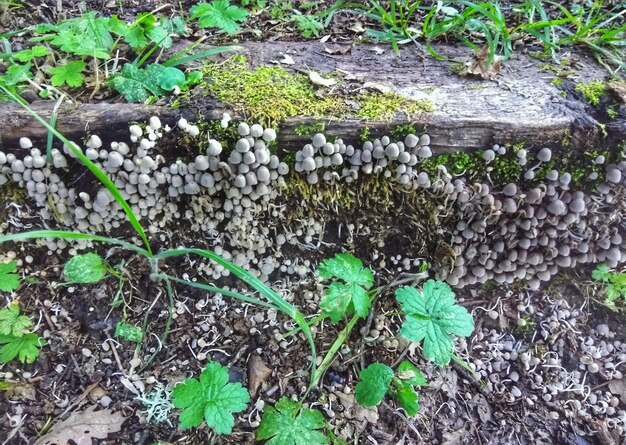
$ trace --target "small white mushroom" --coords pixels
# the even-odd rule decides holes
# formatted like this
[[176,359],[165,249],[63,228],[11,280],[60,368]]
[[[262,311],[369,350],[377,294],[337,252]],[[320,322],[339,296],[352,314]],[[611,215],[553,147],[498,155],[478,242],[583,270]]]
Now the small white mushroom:
[[21,137],[19,141],[19,144],[22,149],[29,149],[33,146],[32,142],[29,138],[25,137]]

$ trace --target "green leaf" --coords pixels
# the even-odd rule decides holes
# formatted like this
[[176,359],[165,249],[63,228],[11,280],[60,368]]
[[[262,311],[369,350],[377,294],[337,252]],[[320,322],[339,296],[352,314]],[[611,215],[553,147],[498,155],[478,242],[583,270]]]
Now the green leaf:
[[82,85],[83,81],[82,71],[86,68],[86,63],[82,61],[72,61],[74,62],[69,62],[63,65],[57,66],[50,69],[50,74],[52,74],[51,82],[53,86],[59,86],[66,84],[71,87],[78,87]]
[[12,303],[0,311],[0,335],[10,335],[16,337],[21,337],[25,334],[25,330],[33,324],[27,316],[20,315],[20,309],[18,303]]
[[411,385],[407,384],[401,384],[393,393],[394,398],[398,400],[398,401],[409,417],[416,415],[419,410],[419,397]]
[[33,333],[29,333],[20,337],[16,337],[11,335],[0,335],[0,345],[5,345],[0,350],[0,363],[7,363],[17,357],[20,362],[25,363],[31,363],[35,361],[39,354],[39,348],[45,344],[44,340]]
[[267,445],[324,445],[329,443],[328,438],[319,430],[325,427],[326,423],[323,415],[317,410],[302,408],[300,404],[286,397],[282,397],[274,407],[269,406],[265,408],[261,422],[256,432],[256,440],[268,440]]
[[424,355],[438,365],[443,366],[448,364],[452,356],[454,347],[452,335],[469,336],[475,327],[472,317],[464,307],[455,304],[453,291],[447,284],[440,281],[428,280],[420,291],[407,286],[396,291],[396,297],[406,315],[406,319],[401,328],[401,335],[411,341],[416,342],[423,342]]
[[594,280],[601,281],[608,281],[608,280],[610,276],[611,275],[609,266],[605,264],[599,264],[592,272],[592,277]]
[[115,332],[115,336],[123,339],[129,341],[140,343],[143,338],[143,332],[141,328],[127,323],[122,322],[118,322],[116,326]]
[[10,292],[15,290],[19,287],[20,281],[19,276],[15,273],[17,266],[17,261],[11,261],[7,263],[0,263],[0,291],[6,292]]
[[28,62],[37,57],[43,57],[47,55],[48,51],[46,47],[38,45],[36,45],[28,49],[24,50],[11,54],[11,57],[21,62]]
[[229,0],[215,0],[210,3],[203,2],[195,5],[190,9],[192,19],[198,19],[198,26],[205,28],[218,28],[229,34],[236,34],[240,28],[238,22],[244,22],[248,14],[244,9],[230,4]]
[[323,23],[314,15],[307,15],[303,14],[296,10],[295,9],[295,14],[291,18],[298,26],[300,33],[304,38],[319,37],[321,31],[323,31],[325,27]]
[[50,43],[58,47],[63,51],[67,53],[82,56],[97,57],[103,59],[108,59],[110,50],[112,49],[114,42],[109,30],[109,18],[96,17],[96,12],[91,12],[78,17],[61,22],[57,25],[39,26],[34,30],[38,33],[50,33],[45,36],[51,38]]
[[32,74],[30,71],[33,63],[29,62],[24,65],[22,65],[15,63],[8,67],[4,75],[0,77],[0,85],[14,86],[28,79],[32,78]]
[[356,385],[355,392],[355,397],[357,402],[364,406],[369,407],[378,405],[382,400],[389,389],[391,382],[394,377],[394,371],[389,367],[380,363],[373,363],[359,373],[360,382]]
[[182,384],[175,387],[172,392],[172,401],[175,407],[184,409],[179,418],[180,427],[184,429],[200,426],[204,417],[208,427],[212,428],[217,434],[230,434],[234,425],[234,418],[233,414],[245,410],[250,398],[246,389],[239,383],[229,383],[228,369],[217,363],[209,363],[198,379],[188,379]]
[[75,283],[94,283],[103,279],[105,275],[106,269],[103,259],[96,253],[89,253],[75,256],[66,263],[64,269],[64,274],[67,281]]
[[138,68],[133,64],[125,64],[120,73],[114,76],[110,81],[110,85],[124,96],[127,101],[132,102],[145,102],[152,96],[162,96],[168,92],[161,87],[159,80],[165,69],[164,65],[156,64],[149,64],[145,69]]
[[373,275],[371,270],[364,267],[360,259],[349,253],[339,253],[333,258],[327,259],[322,262],[318,268],[317,272],[321,278],[328,279],[335,277],[340,279],[349,284],[355,284],[368,288],[372,286],[373,282]]
[[333,322],[337,322],[347,313],[350,308],[354,309],[355,313],[361,317],[366,317],[369,312],[371,303],[369,295],[366,289],[373,285],[373,275],[370,269],[364,267],[362,261],[348,253],[339,253],[333,258],[324,260],[318,267],[317,272],[320,277],[326,279],[337,278],[345,283],[335,281],[327,287],[320,303],[320,308],[330,317]]
[[186,78],[184,73],[180,69],[173,67],[165,67],[158,79],[159,86],[163,89],[167,91],[171,91],[175,86],[182,87],[186,84]]

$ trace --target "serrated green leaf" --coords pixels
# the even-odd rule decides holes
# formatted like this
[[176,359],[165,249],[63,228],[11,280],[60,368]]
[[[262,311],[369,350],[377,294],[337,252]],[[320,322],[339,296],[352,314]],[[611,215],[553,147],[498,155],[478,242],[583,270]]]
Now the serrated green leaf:
[[466,309],[454,303],[454,294],[449,286],[445,283],[429,279],[423,286],[421,291],[407,286],[396,291],[396,297],[406,315],[406,319],[401,328],[401,335],[411,341],[418,342],[423,341],[424,356],[441,366],[447,365],[452,357],[454,346],[451,335],[469,336],[474,328],[473,319]]
[[328,279],[335,277],[344,281],[349,284],[356,284],[368,288],[372,286],[373,282],[373,275],[371,270],[364,267],[362,261],[350,253],[339,253],[333,258],[324,260],[318,267],[317,272],[321,278]]
[[15,59],[21,62],[28,62],[37,57],[42,57],[47,55],[48,51],[46,47],[38,45],[36,45],[31,48],[24,50],[19,51],[15,53],[11,54],[11,58]]
[[138,68],[133,64],[125,64],[120,73],[116,74],[110,81],[110,85],[124,96],[127,101],[132,102],[145,102],[152,96],[163,96],[168,92],[159,85],[159,79],[165,69],[164,65],[156,64],[149,64],[145,69]]
[[592,277],[594,280],[601,281],[608,281],[608,279],[610,275],[610,269],[608,265],[604,264],[599,264],[592,272]]
[[188,379],[182,384],[176,386],[172,392],[172,403],[178,408],[183,408],[183,412],[179,418],[180,427],[184,429],[199,426],[204,418],[208,427],[212,428],[217,434],[230,434],[234,425],[234,418],[233,414],[245,410],[250,398],[246,389],[242,387],[240,383],[228,383],[228,369],[217,363],[209,363],[201,374],[199,380],[193,379]]
[[64,267],[64,274],[67,281],[74,283],[94,283],[103,279],[106,272],[105,264],[102,258],[96,253],[87,253],[89,254],[76,255],[67,262]]
[[0,350],[0,363],[7,363],[17,357],[20,362],[25,363],[31,363],[35,361],[39,354],[39,348],[45,344],[44,340],[39,338],[35,333],[29,333],[20,337],[16,337],[11,335],[0,335],[0,345],[5,345]]
[[140,343],[143,338],[143,332],[141,328],[127,323],[118,322],[116,326],[115,332],[115,336],[123,339],[129,341]]
[[166,91],[170,91],[176,86],[180,87],[184,86],[186,82],[186,78],[184,72],[177,68],[173,67],[166,67],[163,71],[159,77],[158,82],[160,87]]
[[19,276],[15,273],[17,266],[17,261],[11,261],[7,263],[0,263],[0,291],[7,292],[11,292],[15,290],[19,287],[20,281]]
[[269,406],[265,408],[261,422],[256,432],[256,440],[267,440],[266,445],[324,445],[329,443],[328,438],[321,432],[317,430],[323,429],[326,423],[324,417],[319,411],[306,408],[301,408],[300,404],[284,396],[276,403],[275,407]]
[[97,17],[95,12],[90,12],[78,17],[63,21],[56,25],[45,27],[37,27],[36,31],[40,33],[48,33],[51,38],[50,43],[58,47],[64,52],[80,56],[87,56],[105,59],[109,59],[109,53],[114,43],[113,39],[109,31],[109,18]]
[[355,398],[358,403],[366,407],[375,406],[380,403],[389,389],[391,382],[394,377],[394,371],[389,367],[380,363],[373,363],[359,373],[360,382],[356,385],[355,392]]
[[398,400],[398,401],[409,417],[411,417],[417,414],[419,410],[419,397],[411,385],[407,384],[403,384],[396,388],[393,394],[394,398]]
[[59,86],[66,84],[71,87],[78,87],[82,85],[83,81],[82,71],[86,68],[86,63],[82,61],[73,61],[62,65],[54,67],[50,69],[50,74],[52,74],[51,82],[53,86]]
[[18,303],[12,303],[0,311],[0,335],[10,335],[16,337],[20,337],[24,335],[26,329],[32,325],[32,321],[27,317],[20,314],[20,309]]
[[244,9],[230,4],[229,0],[215,0],[210,3],[203,2],[195,5],[190,9],[192,19],[198,19],[198,26],[205,28],[217,28],[229,34],[236,34],[240,28],[238,22],[244,22],[248,14]]
[[10,87],[10,86],[14,86],[25,81],[28,79],[32,78],[32,74],[30,71],[33,63],[29,62],[24,65],[19,64],[15,63],[8,67],[4,75],[0,77],[0,84]]

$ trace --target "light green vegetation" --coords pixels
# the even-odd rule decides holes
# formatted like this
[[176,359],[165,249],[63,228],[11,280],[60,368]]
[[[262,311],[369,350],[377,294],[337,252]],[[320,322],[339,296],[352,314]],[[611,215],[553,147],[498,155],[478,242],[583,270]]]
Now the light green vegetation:
[[601,96],[605,95],[606,89],[605,84],[600,81],[594,81],[592,82],[584,83],[580,83],[576,85],[576,90],[582,93],[591,105],[599,105]]

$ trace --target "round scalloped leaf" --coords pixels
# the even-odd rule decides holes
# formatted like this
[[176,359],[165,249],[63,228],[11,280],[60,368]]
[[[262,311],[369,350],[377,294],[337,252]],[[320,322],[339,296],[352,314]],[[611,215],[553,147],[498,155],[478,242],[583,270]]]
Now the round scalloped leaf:
[[73,283],[95,283],[103,279],[105,275],[105,265],[103,260],[97,253],[87,253],[89,254],[78,255],[73,257],[65,264],[64,273],[66,280]]

